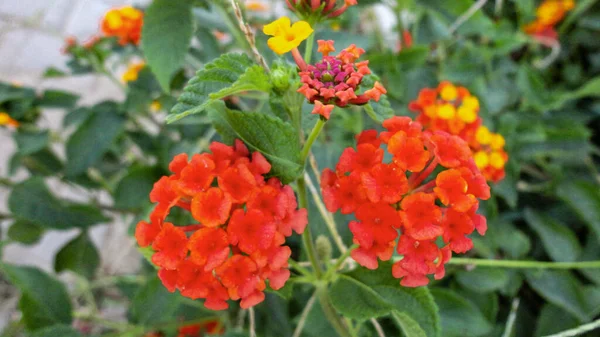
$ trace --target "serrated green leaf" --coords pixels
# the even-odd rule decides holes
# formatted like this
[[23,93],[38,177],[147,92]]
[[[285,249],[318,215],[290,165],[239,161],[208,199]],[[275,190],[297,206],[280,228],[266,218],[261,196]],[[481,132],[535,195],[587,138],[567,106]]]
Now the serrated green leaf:
[[530,286],[541,296],[549,302],[554,304],[569,312],[582,321],[586,321],[590,319],[587,309],[587,304],[585,301],[585,295],[582,291],[582,285],[569,271],[555,270],[534,270],[526,272],[526,279]]
[[404,313],[393,311],[392,316],[398,324],[402,330],[402,331],[406,337],[427,337],[427,335],[423,329],[419,326],[420,325],[408,315]]
[[66,174],[73,177],[85,172],[90,167],[97,163],[122,132],[124,127],[125,118],[119,114],[117,110],[112,110],[108,111],[95,111],[77,130],[69,139],[66,144],[67,163],[66,168]]
[[165,92],[169,92],[171,78],[174,72],[179,69],[183,62],[188,51],[194,29],[191,3],[186,0],[154,0],[145,12],[144,23],[142,30],[142,47],[144,54],[149,66],[156,76],[162,88]]
[[424,331],[426,336],[440,336],[440,321],[437,307],[427,287],[413,288],[407,288],[399,286],[399,281],[391,276],[392,263],[382,263],[377,270],[371,271],[364,268],[359,268],[340,277],[331,287],[330,294],[334,307],[344,315],[363,320],[374,317],[390,314],[394,312],[407,315]]
[[492,331],[492,326],[485,318],[481,312],[474,304],[455,293],[449,290],[443,289],[432,289],[431,292],[439,308],[441,318],[442,332],[441,336],[448,337],[476,337],[486,335]]
[[163,285],[159,279],[156,277],[147,282],[143,287],[139,289],[130,306],[130,312],[133,322],[145,325],[155,325],[159,322],[167,322],[172,320],[174,314],[181,302],[182,297],[178,294],[169,292]]
[[17,242],[28,245],[34,244],[39,241],[44,231],[42,227],[37,225],[34,223],[24,220],[16,220],[9,228],[7,234],[10,239]]
[[265,156],[271,165],[271,170],[268,175],[278,177],[285,184],[292,182],[302,173],[303,168],[300,162],[300,148],[298,143],[297,134],[292,126],[275,117],[260,113],[252,112],[244,112],[226,109],[217,109],[209,114],[217,130],[220,134],[230,141],[232,137],[240,139],[254,151],[259,151]]
[[504,287],[508,282],[508,277],[506,270],[482,267],[478,267],[470,271],[461,271],[456,274],[457,281],[464,287],[473,291],[483,293],[495,291]]
[[565,262],[569,262],[576,261],[581,254],[582,249],[577,238],[567,225],[549,216],[536,211],[530,208],[526,208],[524,215],[527,222],[538,234],[547,253],[554,261]]
[[206,64],[204,68],[198,71],[185,87],[184,91],[178,99],[178,103],[173,108],[170,115],[167,116],[167,123],[171,123],[189,115],[203,112],[212,101],[209,97],[210,93],[215,93],[232,86],[254,63],[247,55],[243,54],[230,53],[222,55],[210,63]]
[[50,135],[48,130],[36,131],[26,131],[20,130],[14,134],[14,138],[17,144],[19,150],[18,151],[20,155],[28,155],[36,152],[46,147],[49,143],[50,139]]
[[89,279],[93,277],[100,264],[100,256],[93,242],[91,241],[86,232],[84,232],[65,245],[57,254],[55,258],[54,268],[57,273],[61,272],[65,270],[70,270],[83,276]]
[[10,282],[18,288],[21,292],[20,308],[23,314],[23,320],[28,330],[34,330],[58,324],[70,324],[72,320],[72,311],[70,299],[64,285],[39,269],[31,267],[24,267],[2,264],[0,269],[8,278]]
[[17,219],[27,220],[45,228],[62,229],[66,229],[75,227],[84,228],[108,220],[98,209],[93,207],[60,201],[51,194],[45,185],[42,178],[35,177],[27,180],[13,187],[8,200],[8,205],[10,210]]
[[579,217],[589,225],[591,230],[600,238],[600,189],[595,185],[585,181],[575,181],[569,180],[559,184],[557,191],[557,195],[565,201],[579,216]]
[[208,96],[212,99],[218,99],[245,91],[256,91],[269,92],[271,88],[270,80],[268,75],[262,67],[258,65],[254,65],[246,69],[245,73],[240,76],[230,87],[224,88],[215,93],[212,93]]

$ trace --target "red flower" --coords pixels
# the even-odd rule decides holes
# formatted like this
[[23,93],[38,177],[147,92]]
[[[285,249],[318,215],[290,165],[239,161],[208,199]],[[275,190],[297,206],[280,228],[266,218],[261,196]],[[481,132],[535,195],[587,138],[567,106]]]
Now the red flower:
[[181,170],[181,176],[178,185],[179,190],[188,195],[193,195],[206,190],[211,184],[214,178],[215,164],[210,155],[206,154],[197,154],[192,157],[191,162],[186,167]]
[[366,190],[367,196],[371,202],[379,202],[380,200],[386,203],[391,204],[397,203],[408,190],[408,183],[405,171],[393,163],[389,164],[380,163],[371,168],[371,172],[361,175],[361,180]]
[[188,246],[191,253],[190,257],[192,261],[200,266],[204,266],[204,270],[209,271],[219,266],[226,260],[229,255],[230,250],[229,243],[229,239],[227,234],[222,228],[201,228],[194,233],[190,238]]
[[184,258],[187,254],[187,238],[184,232],[169,222],[164,223],[160,232],[156,237],[153,243],[152,248],[157,252],[152,255],[152,262],[158,266],[168,269],[175,269],[177,266]]
[[240,164],[235,167],[231,167],[224,171],[218,178],[219,186],[232,197],[233,202],[239,203],[243,203],[247,201],[256,187],[256,179],[246,165]]
[[422,170],[430,159],[430,155],[429,151],[425,149],[423,141],[416,137],[410,137],[403,131],[398,131],[389,139],[388,150],[394,156],[393,160],[401,169],[413,172],[417,172]]
[[435,153],[441,165],[448,168],[454,168],[459,166],[472,158],[472,154],[465,141],[456,136],[452,136],[446,133],[440,132],[435,132],[429,139],[433,145]]
[[231,199],[229,195],[224,193],[220,188],[211,188],[204,192],[198,193],[192,200],[191,211],[194,218],[207,227],[213,227],[221,225],[225,223],[229,217],[232,205]]
[[252,306],[256,305],[264,300],[264,293],[261,292],[264,288],[264,283],[257,274],[258,269],[254,261],[248,257],[240,255],[234,255],[224,264],[215,270],[220,278],[222,283],[228,290],[229,294],[232,299],[242,299],[240,306],[245,309]]
[[377,148],[370,144],[361,144],[357,146],[357,152],[352,148],[346,148],[342,154],[336,168],[336,171],[344,173],[353,171],[356,172],[365,172],[369,171],[383,159],[383,149]]
[[145,247],[151,245],[154,240],[159,233],[161,229],[160,225],[158,223],[152,222],[149,223],[145,221],[140,221],[136,227],[135,233],[135,237],[138,243],[141,247]]
[[451,169],[449,170],[439,173],[436,179],[436,187],[434,189],[435,194],[444,205],[450,206],[460,212],[465,212],[478,202],[473,194],[467,194],[468,190],[468,183],[463,179],[460,171],[455,169]]
[[274,222],[268,222],[264,215],[261,211],[253,209],[244,214],[243,210],[239,209],[232,214],[228,227],[227,232],[229,236],[230,243],[238,246],[241,251],[250,255],[258,249],[267,249],[271,243],[275,234],[276,228]]
[[419,192],[405,197],[401,203],[402,210],[400,214],[406,230],[406,234],[418,240],[430,240],[443,234],[443,230],[439,225],[442,218],[442,213],[439,207],[435,205],[435,195],[427,193]]

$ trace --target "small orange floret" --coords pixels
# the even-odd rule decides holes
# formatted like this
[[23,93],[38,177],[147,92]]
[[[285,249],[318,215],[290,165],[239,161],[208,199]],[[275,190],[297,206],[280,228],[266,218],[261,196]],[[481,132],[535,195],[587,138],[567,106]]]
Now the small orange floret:
[[104,35],[109,37],[113,36],[118,38],[120,44],[123,45],[130,43],[137,45],[139,42],[141,35],[141,31],[143,23],[143,12],[130,6],[126,6],[119,8],[113,8],[106,13],[103,19],[101,26]]
[[335,51],[334,42],[333,40],[319,40],[317,41],[318,45],[318,49],[317,51],[321,53],[325,56],[326,56],[330,55],[328,54]]

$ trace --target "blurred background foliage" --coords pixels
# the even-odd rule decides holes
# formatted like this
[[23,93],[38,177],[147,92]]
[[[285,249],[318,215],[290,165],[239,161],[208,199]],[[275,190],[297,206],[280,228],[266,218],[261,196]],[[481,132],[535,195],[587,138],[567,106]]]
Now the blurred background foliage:
[[[237,307],[216,316],[196,303],[165,291],[147,262],[136,275],[105,275],[100,269],[99,249],[89,239],[88,229],[117,217],[128,220],[132,227],[149,213],[148,196],[154,182],[167,171],[171,158],[180,152],[191,154],[206,150],[210,141],[219,139],[207,118],[194,116],[166,125],[163,120],[193,73],[224,52],[239,51],[244,43],[226,1],[196,1],[191,20],[179,20],[167,29],[158,27],[155,33],[178,44],[188,30],[193,42],[178,64],[154,73],[146,66],[133,81],[122,83],[114,69],[155,55],[145,55],[139,47],[119,45],[114,39],[101,38],[90,46],[71,45],[68,70],[48,69],[46,77],[76,76],[91,72],[104,74],[123,86],[127,99],[81,106],[76,95],[58,90],[40,92],[6,83],[0,83],[0,109],[20,124],[11,131],[19,149],[7,164],[10,174],[0,178],[1,187],[9,192],[9,214],[2,214],[0,220],[11,224],[0,240],[0,248],[8,243],[35,244],[48,230],[80,229],[80,234],[60,250],[55,258],[55,273],[69,271],[78,275],[76,285],[68,289],[56,278],[36,269],[2,264],[3,277],[20,289],[22,319],[11,324],[2,336],[78,336],[82,335],[141,336],[160,329],[167,336],[176,336],[178,323],[211,320],[227,321],[227,336],[244,336]],[[359,5],[349,9],[342,17],[316,28],[316,39],[333,39],[340,48],[353,43],[367,50],[370,68],[383,80],[394,114],[413,116],[406,107],[421,89],[448,80],[467,87],[481,101],[484,124],[505,137],[509,160],[504,181],[492,186],[493,197],[481,206],[488,219],[488,235],[474,238],[475,247],[467,256],[476,258],[562,262],[600,260],[600,149],[600,5],[594,0],[579,0],[558,27],[559,43],[551,48],[523,32],[522,27],[534,19],[538,0],[477,1],[467,0],[359,0]],[[452,264],[445,278],[429,286],[439,309],[442,336],[545,336],[593,321],[600,313],[600,271],[596,269],[566,270],[497,268]],[[268,294],[265,302],[257,307],[257,332],[259,336],[291,336],[310,295],[303,285],[290,284],[284,291]],[[353,145],[354,135],[366,128],[379,127],[360,108],[336,109],[313,151],[319,168],[333,167],[343,148]],[[335,336],[317,304],[310,312],[302,336]],[[56,196],[46,183],[48,177],[89,192],[89,200],[69,201]],[[56,108],[67,111],[58,135],[36,125],[43,109]],[[277,101],[267,105],[252,97],[226,100],[230,107],[248,107],[277,115]],[[107,322],[101,317],[103,309],[117,304],[127,306],[127,321]],[[315,235],[328,234],[314,203],[308,213]],[[246,11],[251,26],[259,28],[274,18],[262,12]],[[270,63],[278,59],[266,46],[267,37],[258,32],[257,46]],[[347,225],[348,217],[336,214],[337,223],[347,246],[352,243]],[[380,319],[387,336],[402,335],[392,317]],[[359,336],[377,336],[371,324],[360,324]],[[384,12],[396,23],[388,30],[377,23]],[[484,5],[459,26],[460,19],[475,3]],[[315,123],[306,102],[303,107],[306,129]],[[94,198],[96,190],[110,195],[110,204]],[[297,261],[301,242],[296,236],[291,243]],[[25,170],[30,178],[18,181],[12,174]],[[144,46],[147,53],[162,52],[150,45]],[[405,32],[409,32],[413,44],[407,45]]]

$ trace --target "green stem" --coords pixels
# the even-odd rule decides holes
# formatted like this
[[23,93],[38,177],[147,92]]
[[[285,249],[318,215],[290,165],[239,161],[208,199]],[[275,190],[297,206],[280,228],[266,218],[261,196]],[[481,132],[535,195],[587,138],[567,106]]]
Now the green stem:
[[344,324],[341,317],[337,313],[333,307],[330,301],[327,291],[327,286],[324,284],[320,285],[317,285],[316,295],[322,307],[325,316],[336,331],[339,337],[352,337],[352,335]]
[[308,137],[301,152],[301,162],[304,163],[310,152],[310,149],[322,130],[325,124],[325,122],[323,119],[319,118]]
[[304,59],[306,63],[306,64],[310,64],[311,60],[314,43],[315,35],[315,33],[313,33],[307,38],[305,48]]
[[350,255],[352,251],[353,250],[359,246],[355,244],[349,248],[336,260],[335,264],[330,267],[327,271],[324,277],[325,280],[329,280],[333,275],[342,265]]
[[298,264],[295,260],[289,259],[288,262],[291,268],[295,269],[303,275],[308,277],[312,277],[312,273],[310,273],[310,271],[303,267]]
[[[317,255],[309,225],[307,225],[302,236],[303,243],[305,247],[308,258],[314,270],[314,273],[317,279],[321,279],[322,272],[320,264],[317,258]],[[297,181],[298,192],[299,198],[299,208],[304,208],[308,209],[308,202],[306,192],[305,180],[301,176]]]
[[452,258],[447,264],[462,265],[466,265],[485,266],[503,268],[516,268],[520,269],[524,268],[539,269],[575,269],[596,268],[600,268],[600,261],[563,262],[548,262],[536,261],[514,260],[494,260],[488,259],[466,258]]

